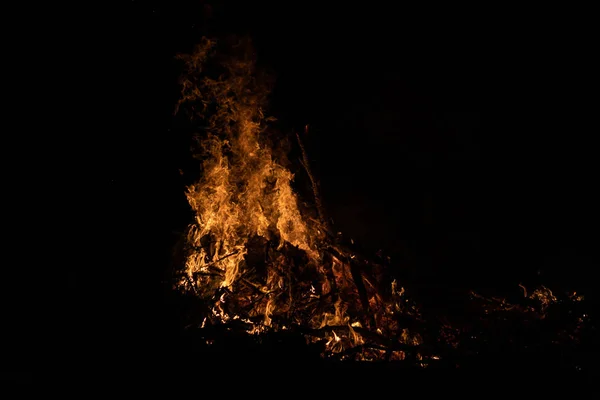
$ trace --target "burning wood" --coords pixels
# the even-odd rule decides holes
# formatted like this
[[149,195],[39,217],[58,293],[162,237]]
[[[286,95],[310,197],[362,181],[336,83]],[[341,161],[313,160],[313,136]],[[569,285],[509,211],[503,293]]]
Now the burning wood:
[[[185,62],[185,73],[181,79],[182,91],[177,110],[186,109],[193,121],[199,121],[204,127],[198,137],[197,156],[201,163],[201,178],[187,189],[187,198],[196,217],[186,236],[185,266],[178,271],[176,287],[197,297],[203,305],[197,326],[204,329],[226,326],[251,335],[287,331],[303,335],[309,343],[322,345],[322,356],[356,360],[411,360],[424,365],[448,356],[470,330],[459,330],[441,322],[425,322],[416,304],[409,300],[397,281],[387,275],[384,266],[362,256],[330,234],[320,202],[317,183],[311,172],[301,138],[296,136],[303,155],[302,164],[311,181],[319,219],[311,218],[307,210],[301,209],[292,186],[294,175],[286,168],[266,130],[269,119],[263,114],[268,92],[256,69],[251,48],[245,40],[217,51],[216,41],[204,39],[192,54],[179,57]],[[539,301],[542,307],[517,308],[501,300],[488,299],[475,295],[489,309],[509,311],[518,308],[522,313],[531,310],[544,314],[556,299],[551,292],[535,291],[528,299]]]

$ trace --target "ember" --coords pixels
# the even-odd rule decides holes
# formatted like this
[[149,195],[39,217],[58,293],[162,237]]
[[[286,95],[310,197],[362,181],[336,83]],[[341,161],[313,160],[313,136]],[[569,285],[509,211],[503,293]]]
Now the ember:
[[[452,360],[448,365],[457,366],[458,354],[476,355],[485,350],[473,344],[485,342],[491,330],[497,332],[517,320],[528,326],[538,326],[559,302],[575,303],[582,299],[572,296],[560,301],[549,289],[542,287],[529,294],[525,288],[522,301],[517,305],[500,298],[488,298],[472,293],[473,303],[477,307],[476,318],[472,325],[457,327],[444,320],[425,320],[418,306],[408,298],[403,285],[391,276],[383,263],[362,255],[340,236],[331,233],[319,202],[318,186],[311,172],[300,134],[295,135],[303,169],[298,172],[309,176],[312,187],[314,208],[302,203],[293,187],[294,176],[285,157],[268,130],[272,118],[265,115],[268,91],[254,62],[254,55],[249,41],[243,40],[231,47],[205,38],[192,54],[179,56],[186,68],[181,80],[182,89],[177,111],[185,111],[201,128],[198,138],[197,157],[201,163],[201,179],[188,187],[187,197],[195,217],[186,235],[181,267],[175,273],[175,288],[184,294],[192,296],[200,305],[196,313],[189,318],[189,327],[199,331],[207,346],[214,346],[226,332],[257,338],[277,334],[304,338],[307,348],[315,349],[325,359],[365,361],[392,361],[427,366]],[[559,334],[547,341],[564,340],[576,341],[584,321],[580,319],[575,325],[555,330]]]

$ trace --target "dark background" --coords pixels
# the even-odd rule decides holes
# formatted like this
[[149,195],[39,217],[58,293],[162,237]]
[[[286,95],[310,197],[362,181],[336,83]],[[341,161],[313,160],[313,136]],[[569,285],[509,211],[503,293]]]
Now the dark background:
[[[449,280],[457,287],[480,283],[490,275],[481,258],[479,221],[482,191],[487,184],[479,163],[480,113],[477,102],[481,55],[466,31],[463,39],[446,37],[431,21],[415,22],[408,9],[403,17],[401,10],[301,6],[245,5],[223,2],[210,5],[199,3],[132,5],[125,55],[134,82],[125,91],[135,100],[126,103],[127,113],[140,116],[133,118],[131,130],[106,145],[116,161],[105,178],[111,205],[125,214],[114,214],[115,227],[129,220],[130,210],[147,207],[152,229],[144,232],[156,246],[150,246],[155,253],[167,249],[174,237],[169,233],[183,229],[189,220],[179,169],[189,170],[189,135],[171,115],[179,91],[176,82],[180,66],[174,59],[176,52],[189,52],[202,35],[221,37],[233,33],[253,37],[258,63],[276,77],[269,113],[279,118],[279,125],[288,130],[311,126],[306,141],[313,168],[321,183],[323,200],[336,228],[373,255],[379,248],[391,255],[405,277],[437,289]],[[152,265],[159,274],[158,253]]]
[[[424,300],[437,296],[444,302],[457,290],[472,288],[491,291],[546,283],[565,290],[589,287],[589,274],[597,264],[594,242],[598,239],[595,182],[594,121],[585,96],[589,56],[585,49],[585,21],[565,27],[548,16],[514,18],[510,25],[502,25],[500,16],[482,11],[479,19],[463,10],[425,10],[365,5],[353,7],[191,2],[132,2],[120,12],[121,23],[106,27],[106,34],[117,39],[102,52],[114,90],[106,112],[121,115],[99,141],[105,149],[98,184],[103,197],[111,240],[122,245],[114,260],[120,263],[138,245],[127,264],[125,275],[159,282],[176,231],[182,231],[190,220],[183,194],[185,180],[177,170],[195,168],[189,161],[189,134],[171,115],[178,93],[177,78],[181,67],[173,58],[179,52],[189,52],[201,36],[250,35],[256,47],[258,63],[276,76],[270,111],[285,129],[299,129],[309,123],[308,151],[321,184],[323,200],[336,228],[371,252],[381,249],[391,255],[407,280],[422,288]],[[480,153],[481,138],[487,145],[483,158]]]
[[[234,33],[253,37],[258,63],[276,76],[270,111],[285,129],[299,129],[309,123],[308,151],[321,184],[323,200],[336,228],[370,253],[383,249],[418,301],[434,308],[453,303],[471,288],[489,293],[518,292],[518,282],[530,287],[543,283],[556,290],[578,290],[593,298],[593,273],[597,266],[598,215],[595,88],[590,41],[591,26],[583,11],[539,10],[414,9],[401,6],[364,3],[354,6],[196,1],[132,1],[115,6],[97,5],[75,19],[77,28],[65,30],[64,49],[72,60],[62,69],[56,90],[73,86],[73,95],[59,102],[61,123],[71,128],[62,137],[61,170],[69,196],[60,197],[60,211],[70,215],[67,232],[58,236],[60,254],[69,261],[55,273],[64,285],[54,320],[65,325],[60,344],[101,353],[110,348],[142,349],[165,340],[161,335],[169,329],[163,279],[177,235],[191,220],[184,194],[186,179],[178,173],[194,167],[190,160],[189,133],[172,115],[178,92],[177,79],[181,69],[174,57],[178,52],[189,52],[203,35],[218,37]],[[480,142],[486,143],[486,152],[480,154]],[[63,227],[66,219],[59,218],[55,225]]]

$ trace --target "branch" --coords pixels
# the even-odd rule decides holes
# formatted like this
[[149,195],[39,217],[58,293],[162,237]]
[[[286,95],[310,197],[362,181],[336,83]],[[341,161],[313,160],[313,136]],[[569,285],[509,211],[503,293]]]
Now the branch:
[[[379,334],[366,329],[357,327],[352,329],[359,334],[372,342],[383,346],[387,349],[396,350],[409,351],[421,350],[425,348],[421,345],[411,345],[400,343],[397,341],[388,339]],[[327,333],[332,331],[348,333],[349,331],[350,327],[343,325],[345,326],[328,326],[318,329],[308,329],[300,327],[298,330],[301,334],[317,337],[325,338]]]
[[[296,132],[296,137],[302,154],[302,158],[301,163],[306,171],[311,182],[311,185],[315,202],[321,223],[327,231],[331,231],[324,212],[322,205],[318,187],[318,183],[314,177],[310,168],[310,163],[306,151],[299,134]],[[309,132],[308,131],[308,125],[305,126],[305,133]]]
[[214,270],[218,271],[215,273],[222,273],[226,272],[224,270],[217,267],[216,268],[216,264],[223,260],[236,254],[239,253],[239,250],[236,250],[212,262],[206,266],[205,267],[205,268]]

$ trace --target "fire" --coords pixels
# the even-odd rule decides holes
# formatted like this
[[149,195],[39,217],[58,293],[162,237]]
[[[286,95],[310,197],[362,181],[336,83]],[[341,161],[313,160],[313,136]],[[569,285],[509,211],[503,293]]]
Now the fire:
[[[187,188],[186,196],[195,217],[187,232],[185,262],[176,287],[201,299],[207,310],[201,317],[201,328],[226,324],[240,324],[248,335],[257,335],[271,331],[294,331],[306,337],[308,343],[323,343],[323,356],[357,360],[417,360],[421,366],[443,358],[429,347],[415,327],[423,322],[418,307],[406,298],[405,290],[394,280],[388,280],[382,266],[362,257],[337,241],[324,221],[315,180],[311,173],[300,135],[296,137],[303,156],[300,163],[309,176],[314,194],[314,209],[302,207],[293,188],[294,174],[285,166],[289,164],[268,132],[272,118],[266,116],[268,89],[256,67],[250,42],[246,40],[221,48],[218,42],[204,38],[192,54],[179,56],[185,68],[181,81],[181,97],[177,105],[177,112],[185,111],[199,125],[197,157],[201,167],[201,178]],[[454,340],[462,334],[451,326],[441,325],[437,337],[453,349],[457,346]],[[550,291],[544,288],[534,291],[529,297],[541,303],[541,314],[556,299]],[[483,299],[498,308],[511,309],[511,305],[502,300]]]
[[188,73],[183,81],[182,97],[177,107],[185,103],[200,103],[200,109],[195,109],[195,117],[203,118],[208,125],[206,137],[202,138],[202,179],[188,188],[187,198],[196,215],[196,223],[191,227],[188,237],[189,243],[197,249],[189,258],[187,263],[188,275],[196,285],[215,280],[215,275],[202,279],[199,274],[215,273],[220,287],[230,287],[240,276],[248,239],[256,235],[271,240],[278,240],[280,248],[285,241],[306,251],[315,249],[309,242],[307,228],[298,210],[296,197],[290,186],[293,174],[275,162],[271,150],[261,139],[261,134],[265,127],[265,120],[262,109],[266,95],[254,82],[254,63],[247,53],[245,58],[227,64],[227,78],[200,78],[201,66],[216,43],[206,39],[191,56],[182,57],[186,62]]
[[[365,345],[364,331],[370,330],[377,339],[399,328],[392,313],[399,310],[403,293],[398,291],[395,282],[388,293],[396,302],[387,303],[380,293],[380,265],[362,265],[359,271],[357,256],[338,246],[327,235],[318,196],[315,196],[316,218],[309,216],[308,211],[300,209],[298,199],[293,187],[294,174],[287,169],[265,133],[272,118],[268,118],[264,112],[268,93],[257,72],[250,43],[242,41],[229,49],[231,57],[223,57],[216,52],[218,43],[205,38],[192,54],[180,56],[185,65],[185,73],[181,80],[182,91],[177,111],[185,109],[193,120],[202,122],[203,132],[198,138],[202,177],[187,188],[187,198],[196,218],[187,233],[188,251],[184,271],[178,285],[182,290],[191,291],[209,303],[211,311],[203,325],[229,322],[234,314],[250,325],[248,332],[256,333],[285,326],[303,330],[309,341],[325,341],[326,353],[340,353],[352,347]],[[310,177],[315,195],[317,190],[301,140],[297,137],[303,154],[302,164]],[[397,340],[413,343],[404,331]],[[209,73],[210,67],[220,71],[215,77]]]

